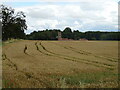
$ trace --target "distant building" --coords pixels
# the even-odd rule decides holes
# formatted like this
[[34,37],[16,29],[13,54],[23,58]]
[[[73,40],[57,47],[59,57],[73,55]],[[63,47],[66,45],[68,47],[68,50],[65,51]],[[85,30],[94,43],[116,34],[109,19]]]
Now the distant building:
[[58,40],[61,41],[67,40],[71,40],[73,39],[63,38],[62,39],[62,35],[61,32],[58,32]]
[[89,41],[85,38],[80,38],[82,39],[78,39],[81,41]]
[[62,40],[62,36],[61,32],[58,32],[58,40]]

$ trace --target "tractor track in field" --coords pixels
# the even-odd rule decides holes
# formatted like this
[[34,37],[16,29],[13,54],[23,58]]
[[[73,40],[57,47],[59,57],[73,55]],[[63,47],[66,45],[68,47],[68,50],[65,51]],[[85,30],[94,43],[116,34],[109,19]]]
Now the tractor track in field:
[[44,85],[49,87],[49,84],[45,82],[44,81],[44,80],[39,79],[41,78],[34,77],[36,76],[32,73],[24,71],[18,71],[22,73],[26,76],[27,79],[33,79],[39,82],[39,83],[43,83]]
[[108,61],[115,62],[117,62],[117,60],[114,60],[107,57],[101,56],[99,56],[97,55],[86,51],[80,50],[79,51],[75,48],[68,46],[67,47],[62,45],[56,44],[64,48],[75,52],[83,55],[90,55],[98,58],[105,59]]
[[2,56],[3,61],[4,60],[7,60],[11,63],[9,64],[13,64],[11,65],[7,64],[8,66],[12,68],[13,66],[17,72],[23,73],[26,77],[27,79],[31,79],[32,78],[36,80],[41,83],[42,83],[46,86],[48,86],[48,84],[44,82],[42,81],[44,80],[41,80],[33,75],[33,73],[31,73],[24,71],[18,69],[17,65],[10,60],[6,55],[5,52]]
[[99,56],[92,53],[81,50],[80,51],[82,52],[77,51],[75,48],[71,47],[67,46],[69,47],[65,47],[64,45],[64,48],[68,49],[81,54],[86,55],[90,55],[98,58],[105,59],[112,62],[118,62],[114,60],[103,56]]
[[[39,82],[45,84],[43,85],[48,86],[48,84],[43,81],[45,80],[39,80],[41,79],[36,77],[32,74],[34,73],[26,72],[28,71],[19,70],[16,64],[12,62],[12,60],[8,58],[6,54],[4,52],[2,55],[2,60],[8,60],[11,65],[7,64],[9,67],[14,68],[12,67],[16,68],[14,70],[18,72],[23,73],[26,77],[27,79],[31,79],[32,78]],[[30,54],[26,53],[26,51],[23,52],[27,55],[28,55]],[[27,46],[27,45],[26,44],[26,46]],[[24,48],[24,50],[25,50],[25,49]],[[26,50],[27,50],[27,49],[26,48]]]
[[[101,63],[96,61],[92,61],[84,59],[73,57],[68,56],[55,53],[48,50],[42,45],[42,42],[39,43],[39,44],[43,49],[44,50],[49,53],[53,55],[51,56],[54,56],[68,60],[70,60],[76,62],[81,62],[87,64],[89,64],[99,67],[103,67],[108,69],[112,69],[110,70],[114,69],[110,67],[115,65],[113,65],[104,63]],[[102,64],[100,65],[97,64]],[[64,56],[64,57],[63,58],[63,56]],[[78,61],[79,60],[81,61]],[[85,62],[83,62],[83,61],[84,61]],[[106,66],[107,66],[107,67],[106,68]]]
[[[40,44],[43,48],[45,50],[50,53],[57,55],[68,57],[69,57],[69,56],[58,54],[55,53],[48,50],[40,43]],[[95,61],[91,61],[84,59],[81,60],[85,60],[89,62],[102,64],[110,66],[115,66],[113,65],[108,64]],[[82,58],[70,57],[71,58],[81,59]]]
[[43,54],[48,56],[52,56],[52,55],[44,52],[40,50],[38,44],[37,46],[37,41],[35,44],[37,51],[38,51]]
[[2,56],[2,60],[7,60],[13,65],[8,65],[15,68],[15,70],[19,70],[18,69],[17,65],[10,60],[6,55],[5,52]]
[[25,53],[23,54],[29,55],[27,56],[31,56],[27,53],[28,47],[26,44],[23,51]]

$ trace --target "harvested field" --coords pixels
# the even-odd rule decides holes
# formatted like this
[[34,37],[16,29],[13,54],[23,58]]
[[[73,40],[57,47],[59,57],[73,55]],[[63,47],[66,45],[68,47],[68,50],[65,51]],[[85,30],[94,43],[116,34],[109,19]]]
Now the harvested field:
[[111,88],[117,88],[118,86],[118,42],[116,41],[38,41],[21,40],[19,41],[14,42],[7,44],[6,43],[3,47],[2,59],[3,65],[3,87],[6,88],[69,88],[106,88],[104,87]]

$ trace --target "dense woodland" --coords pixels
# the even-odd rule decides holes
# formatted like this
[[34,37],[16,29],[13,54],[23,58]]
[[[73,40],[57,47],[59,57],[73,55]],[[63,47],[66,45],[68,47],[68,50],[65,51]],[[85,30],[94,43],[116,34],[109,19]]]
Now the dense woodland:
[[85,38],[89,40],[120,40],[120,32],[105,32],[95,31],[81,32],[79,30],[75,30],[72,32],[71,28],[67,27],[63,30],[63,31],[55,29],[51,30],[53,29],[40,31],[35,31],[28,35],[26,35],[26,39],[33,40],[57,40],[58,38],[58,32],[61,32],[62,34],[62,38],[66,38],[76,40],[78,40],[82,38]]
[[27,30],[27,27],[25,17],[26,17],[24,13],[22,12],[17,12],[17,14],[15,14],[15,10],[10,7],[9,7],[2,5],[0,6],[2,13],[0,13],[0,18],[2,18],[2,40],[7,40],[12,38],[16,39],[20,39],[35,40],[57,40],[58,38],[58,32],[61,32],[62,34],[62,38],[66,38],[76,40],[78,40],[82,38],[85,38],[89,40],[120,40],[120,32],[107,32],[93,31],[81,32],[78,30],[74,30],[72,31],[70,27],[67,27],[63,30],[56,29],[52,29],[48,30],[49,29],[44,30],[36,31],[33,32],[28,35],[25,34],[25,30]]

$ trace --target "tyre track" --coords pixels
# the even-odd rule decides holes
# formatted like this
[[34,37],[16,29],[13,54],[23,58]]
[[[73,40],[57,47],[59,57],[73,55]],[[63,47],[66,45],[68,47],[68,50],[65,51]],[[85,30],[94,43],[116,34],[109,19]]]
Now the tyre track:
[[43,54],[48,56],[52,56],[52,55],[44,52],[40,50],[38,44],[37,46],[37,42],[36,41],[35,45],[37,49],[37,51],[38,51]]
[[[82,54],[86,55],[90,55],[98,58],[105,59],[108,61],[114,62],[118,62],[114,60],[103,56],[99,56],[95,54],[90,53],[82,50],[79,50],[83,52]],[[64,47],[67,49],[80,53],[79,51],[76,51],[78,50],[72,47],[67,46],[69,47],[68,48]]]
[[[98,67],[105,67],[103,68],[112,69],[110,70],[114,69],[110,67],[114,65],[107,64],[105,63],[101,63],[96,61],[92,61],[84,59],[73,57],[68,56],[55,53],[48,50],[42,45],[42,42],[40,42],[39,45],[47,52],[52,54],[57,57],[62,58],[67,60],[71,60],[72,61],[86,63],[87,64],[91,64]],[[102,64],[102,66],[100,65],[97,64]],[[81,61],[78,61],[79,60]],[[85,62],[83,62],[83,61],[84,61]],[[106,66],[107,66],[107,67],[106,68]]]
[[29,55],[27,56],[31,56],[27,53],[28,47],[25,43],[24,51],[23,49],[24,54]]
[[8,60],[12,65],[15,69],[15,70],[19,70],[18,69],[17,65],[10,60],[6,55],[5,52],[2,56],[3,61],[4,60]]
[[[48,50],[40,43],[40,44],[43,48],[45,50],[50,53],[57,55],[68,57],[73,58],[80,59],[82,58],[80,58],[72,57],[64,55],[54,53]],[[108,64],[95,61],[91,61],[86,59],[81,59],[83,60],[85,60],[89,62],[102,64],[109,66],[115,66],[113,65]]]
[[[5,53],[3,53],[2,56],[2,60],[8,60],[11,65],[6,64],[12,68],[13,67],[16,69],[13,69],[19,73],[21,73],[25,75],[27,79],[31,79],[32,78],[40,83],[42,83],[46,86],[47,86],[49,85],[45,82],[43,81],[45,80],[39,80],[41,79],[36,77],[33,75],[34,74],[23,70],[19,70],[17,65],[16,64],[12,62],[13,61],[9,59]],[[23,52],[24,53],[27,55],[29,54],[26,52],[28,48],[27,49],[27,45],[26,44]]]
[[[26,71],[19,70],[16,64],[14,63],[7,57],[5,53],[2,55],[3,59],[4,60],[8,60],[10,62],[17,72],[23,73],[26,77],[27,79],[31,79],[32,78],[36,80],[40,83],[42,83],[46,86],[47,86],[49,85],[42,80],[39,80],[41,79],[36,77],[33,75],[34,74]],[[10,64],[9,66],[11,66]]]
[[[115,62],[119,62],[116,60],[114,60],[107,57],[101,56],[99,56],[97,55],[86,51],[80,50],[79,51],[75,48],[68,46],[67,47],[62,45],[56,44],[64,48],[75,52],[81,54],[86,55],[90,55],[98,58],[105,59],[108,61]],[[81,52],[80,53],[80,51],[81,51]]]
[[37,77],[32,73],[24,71],[18,71],[22,73],[26,76],[27,79],[33,79],[37,81],[43,85],[48,86],[49,88],[49,84],[45,82],[44,81],[46,80],[41,80],[41,79]]

